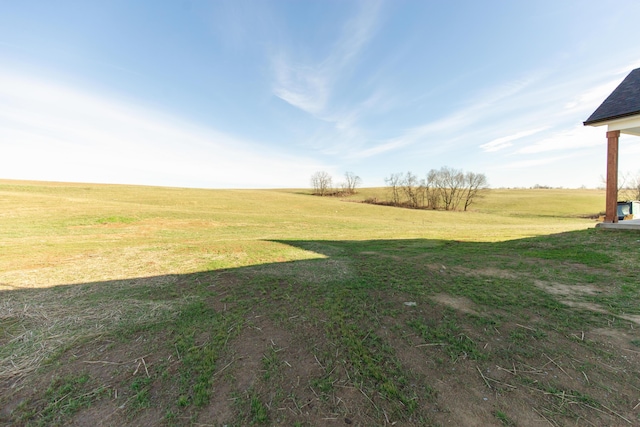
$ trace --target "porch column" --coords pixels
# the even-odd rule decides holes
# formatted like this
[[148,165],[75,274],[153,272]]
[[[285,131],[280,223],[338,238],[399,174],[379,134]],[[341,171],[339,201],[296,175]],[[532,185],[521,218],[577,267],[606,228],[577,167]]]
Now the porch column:
[[606,205],[605,223],[614,223],[618,222],[617,209],[618,183],[618,151],[620,131],[616,130],[617,131],[608,131],[606,135],[608,140],[607,155]]

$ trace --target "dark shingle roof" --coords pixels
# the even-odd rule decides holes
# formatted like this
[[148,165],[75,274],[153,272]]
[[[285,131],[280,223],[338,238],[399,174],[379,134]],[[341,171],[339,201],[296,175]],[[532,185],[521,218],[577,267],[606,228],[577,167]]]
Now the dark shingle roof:
[[614,119],[640,114],[640,68],[633,70],[591,115],[584,123],[584,125],[589,125]]

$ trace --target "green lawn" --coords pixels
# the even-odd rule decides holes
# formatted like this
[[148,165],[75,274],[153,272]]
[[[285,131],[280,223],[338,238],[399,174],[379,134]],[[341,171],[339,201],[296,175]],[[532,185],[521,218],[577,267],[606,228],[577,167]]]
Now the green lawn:
[[420,211],[356,203],[384,193],[385,189],[366,189],[347,199],[313,197],[303,190],[210,190],[0,181],[0,391],[0,421],[17,425],[105,424],[109,425],[405,425],[637,425],[640,382],[640,284],[637,279],[640,233],[595,230],[593,218],[604,206],[603,190],[491,190],[467,212]]

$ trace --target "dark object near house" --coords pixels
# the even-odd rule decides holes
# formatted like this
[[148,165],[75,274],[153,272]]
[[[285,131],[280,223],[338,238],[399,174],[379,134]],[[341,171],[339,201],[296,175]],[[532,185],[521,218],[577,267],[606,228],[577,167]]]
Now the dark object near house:
[[627,201],[621,202],[620,200],[617,204],[617,210],[618,220],[633,219],[640,219],[640,201]]

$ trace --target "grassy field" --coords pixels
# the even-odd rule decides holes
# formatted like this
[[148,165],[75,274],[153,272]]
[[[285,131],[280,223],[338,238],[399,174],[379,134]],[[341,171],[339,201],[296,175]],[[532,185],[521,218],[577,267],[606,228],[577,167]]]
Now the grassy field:
[[348,199],[314,197],[301,190],[213,190],[0,181],[0,423],[15,425],[425,425],[637,425],[640,421],[640,309],[637,267],[640,260],[640,232],[597,231],[591,218],[605,206],[603,190],[491,190],[467,212],[419,211],[356,203],[383,194],[384,189],[365,189]]

